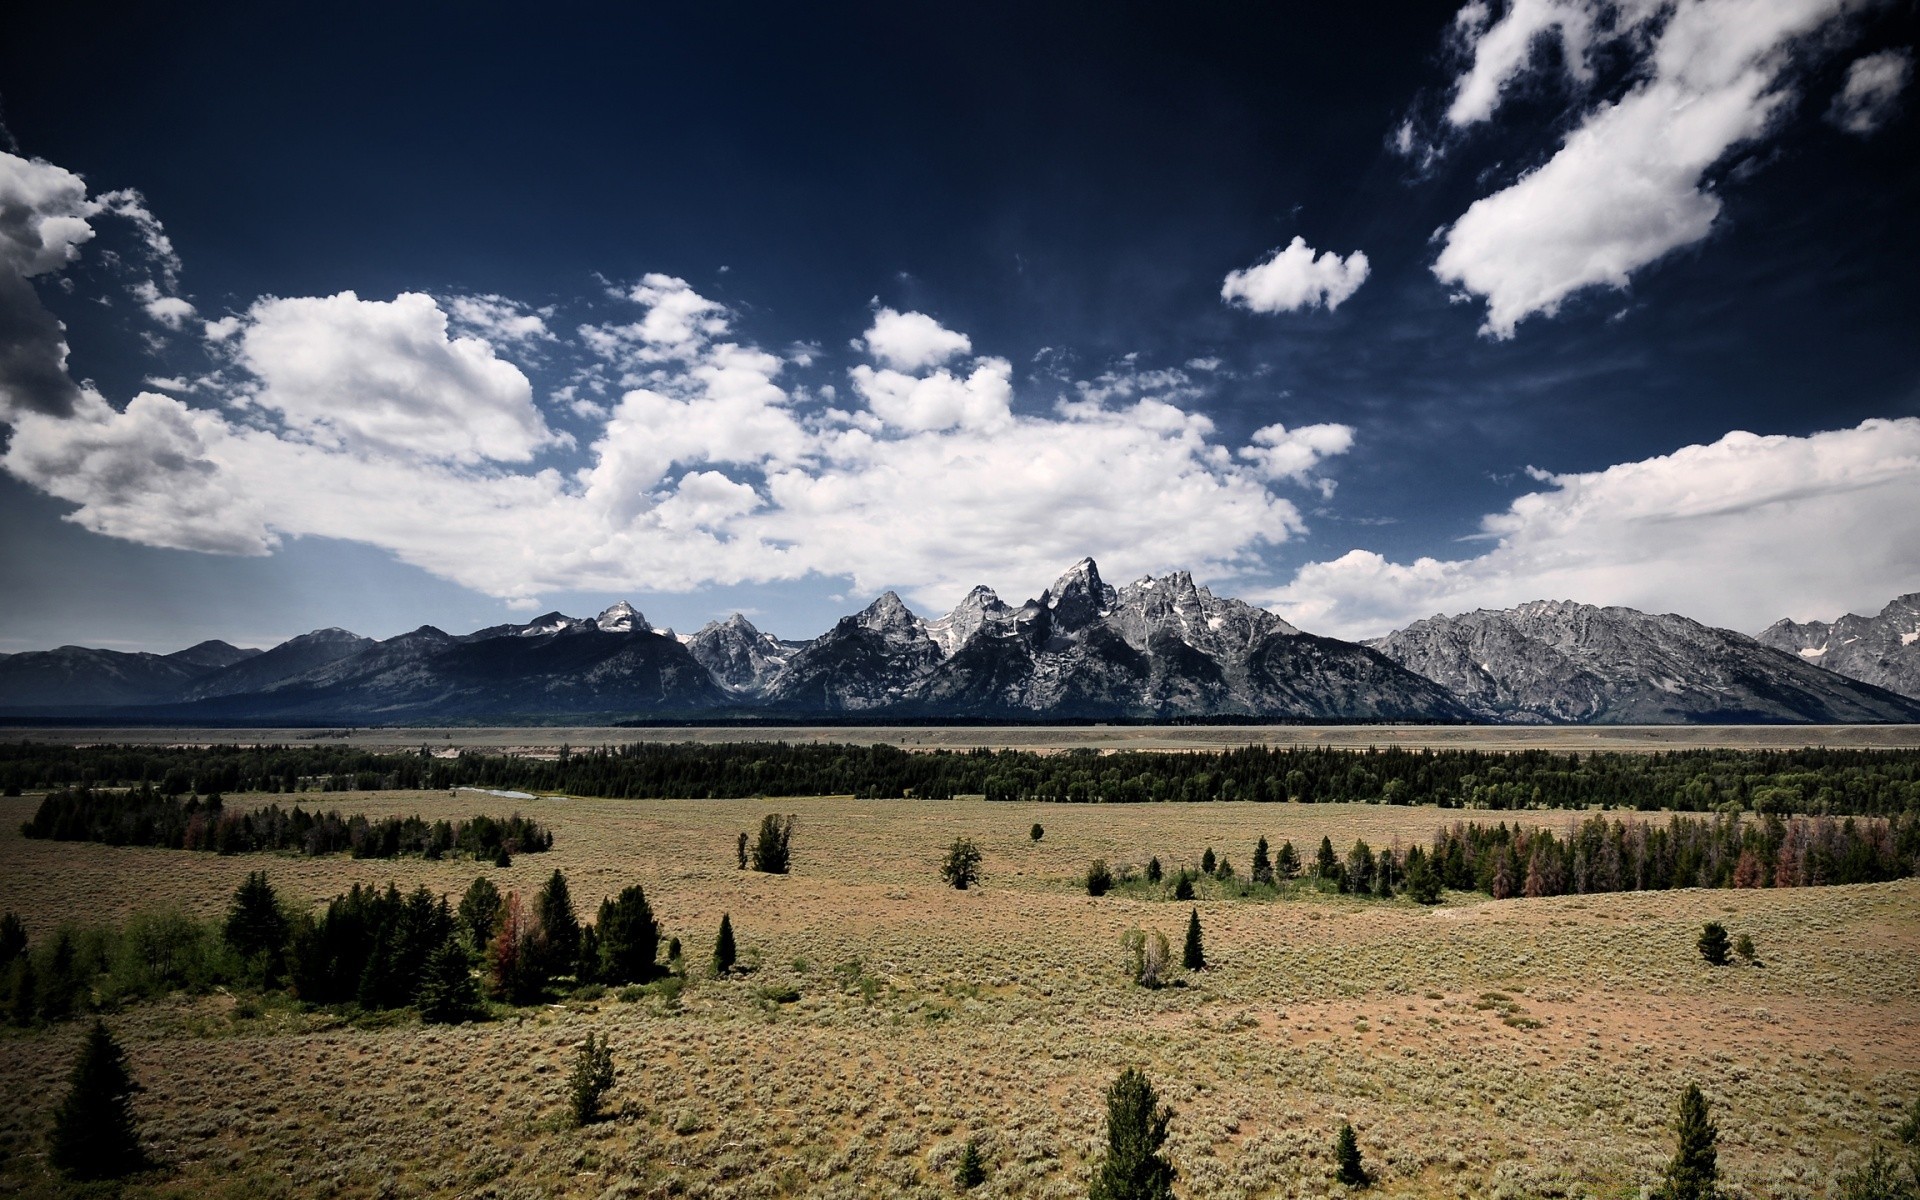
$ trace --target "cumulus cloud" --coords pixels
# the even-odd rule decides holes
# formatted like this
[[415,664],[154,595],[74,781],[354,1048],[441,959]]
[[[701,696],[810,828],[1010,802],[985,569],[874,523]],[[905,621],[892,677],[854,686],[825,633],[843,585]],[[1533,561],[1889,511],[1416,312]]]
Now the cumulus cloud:
[[323,444],[463,462],[524,460],[557,440],[532,404],[530,383],[518,368],[496,356],[490,344],[475,337],[449,338],[447,315],[429,295],[405,292],[392,301],[363,300],[350,291],[323,298],[264,299],[253,304],[238,335],[236,358],[259,382],[243,397],[247,403],[276,413],[292,431]]
[[1483,334],[1507,339],[1529,315],[1553,315],[1570,295],[1590,287],[1626,288],[1634,272],[1710,234],[1722,206],[1708,185],[1706,173],[1738,147],[1765,136],[1793,97],[1785,78],[1793,50],[1856,7],[1854,0],[1679,0],[1670,6],[1645,0],[1615,4],[1597,0],[1517,0],[1500,20],[1488,23],[1485,5],[1474,3],[1461,10],[1473,61],[1458,81],[1449,119],[1464,126],[1490,118],[1543,39],[1560,39],[1565,70],[1578,82],[1590,77],[1589,59],[1604,45],[1632,59],[1634,82],[1621,97],[1592,105],[1547,161],[1502,190],[1480,199],[1440,235],[1444,245],[1432,268],[1437,278],[1487,302]]
[[453,296],[444,302],[448,315],[459,330],[497,345],[528,344],[556,340],[545,321],[551,310],[538,310],[509,298],[493,294]]
[[67,374],[68,349],[63,326],[41,302],[31,279],[57,271],[78,257],[81,246],[95,235],[88,218],[97,212],[80,177],[53,164],[0,152],[0,421],[27,412],[66,414],[80,401],[80,390]]
[[1348,637],[1375,636],[1429,615],[1563,598],[1688,615],[1724,627],[1754,631],[1785,615],[1803,619],[1865,609],[1920,586],[1912,548],[1920,544],[1920,418],[1902,418],[1801,437],[1729,433],[1717,442],[1584,474],[1534,474],[1545,487],[1482,519],[1482,534],[1492,547],[1474,557],[1396,562],[1364,549],[1302,567],[1290,582],[1264,599],[1301,628]]
[[194,317],[197,311],[191,303],[180,297],[163,294],[155,283],[149,280],[137,283],[131,291],[149,317],[171,330],[178,331],[185,327],[187,321]]
[[1302,483],[1315,482],[1325,496],[1333,491],[1331,480],[1311,481],[1311,472],[1328,458],[1346,453],[1353,446],[1355,430],[1344,424],[1325,423],[1289,429],[1283,424],[1274,424],[1255,430],[1250,439],[1252,444],[1239,450],[1239,456],[1253,463],[1264,478]]
[[1865,136],[1875,131],[1892,116],[1913,74],[1913,57],[1910,51],[1900,49],[1885,51],[1859,58],[1850,65],[1841,90],[1835,97],[1826,115],[1832,123],[1849,133]]
[[1002,358],[982,358],[964,379],[944,368],[920,378],[889,369],[877,370],[861,364],[851,372],[856,391],[866,400],[873,414],[887,425],[910,431],[942,430],[957,427],[990,431],[1004,428],[1011,420],[1011,364]]
[[887,366],[899,371],[913,372],[944,363],[957,356],[971,353],[971,341],[966,335],[943,327],[933,318],[918,312],[901,312],[883,307],[877,313],[871,326],[863,335],[862,342],[868,353]]
[[1317,253],[1298,235],[1287,246],[1251,268],[1229,272],[1221,287],[1221,299],[1261,313],[1287,312],[1319,306],[1333,311],[1354,293],[1369,276],[1369,264],[1365,253],[1356,250],[1344,259],[1332,251]]

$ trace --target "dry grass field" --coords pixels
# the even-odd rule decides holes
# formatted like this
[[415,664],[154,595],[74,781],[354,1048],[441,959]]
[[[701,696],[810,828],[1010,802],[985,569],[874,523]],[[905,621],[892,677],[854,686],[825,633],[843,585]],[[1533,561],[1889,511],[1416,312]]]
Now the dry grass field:
[[[1820,1196],[1920,1091],[1920,882],[1790,891],[1693,891],[1494,902],[1452,894],[1441,908],[1333,897],[1199,903],[1212,966],[1185,986],[1147,992],[1124,979],[1120,938],[1131,925],[1181,936],[1187,905],[1083,893],[1088,861],[1192,863],[1210,845],[1245,872],[1254,842],[1414,844],[1455,813],[1374,806],[1233,805],[1086,807],[921,801],[539,801],[517,805],[554,829],[555,849],[500,870],[471,863],[236,857],[22,840],[30,798],[0,801],[0,906],[21,912],[34,932],[170,905],[212,916],[248,870],[264,867],[283,894],[319,901],[359,880],[459,894],[477,872],[526,895],[561,867],[584,917],[609,893],[636,881],[697,963],[729,911],[750,973],[690,980],[676,1005],[607,996],[457,1028],[359,1027],[271,1002],[255,1012],[224,995],[141,1004],[112,1018],[144,1090],[137,1102],[146,1137],[166,1167],[132,1187],[133,1195],[584,1197],[948,1196],[961,1146],[978,1136],[990,1170],[982,1196],[1082,1196],[1102,1139],[1102,1090],[1124,1064],[1143,1064],[1177,1112],[1169,1144],[1183,1197],[1329,1197],[1332,1132],[1349,1118],[1384,1197],[1637,1196],[1672,1151],[1667,1125],[1678,1090],[1697,1080],[1720,1121],[1722,1185],[1732,1197]],[[43,1187],[39,1143],[83,1026],[0,1034],[0,1192]],[[611,1037],[619,1073],[610,1121],[573,1131],[560,1119],[569,1057],[590,1029]],[[302,796],[342,810],[450,816],[511,810],[514,803],[463,792]],[[736,871],[733,838],[770,810],[797,814],[791,876]],[[1709,918],[1754,937],[1763,966],[1706,967],[1692,943]],[[985,850],[985,885],[955,893],[936,874],[947,843],[965,834]],[[1521,814],[1560,827],[1567,813]]]

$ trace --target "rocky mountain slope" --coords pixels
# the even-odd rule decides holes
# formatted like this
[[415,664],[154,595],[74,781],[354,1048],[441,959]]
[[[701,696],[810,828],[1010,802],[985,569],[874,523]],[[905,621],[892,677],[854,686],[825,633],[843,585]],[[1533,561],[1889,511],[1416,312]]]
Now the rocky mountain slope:
[[1679,617],[1559,601],[1537,601],[1513,609],[1431,617],[1370,643],[1393,661],[1447,689],[1482,720],[1620,724],[1708,722],[1909,722],[1920,720],[1920,702],[1825,671],[1746,636]]
[[171,699],[200,678],[259,656],[260,650],[244,650],[219,641],[210,641],[167,655],[65,646],[53,650],[16,653],[0,659],[0,707],[109,706],[149,704]]
[[1794,655],[1807,662],[1855,680],[1871,684],[1920,700],[1920,591],[1895,598],[1873,617],[1848,614],[1831,623],[1816,621],[1800,623],[1782,619],[1756,636],[1761,643]]

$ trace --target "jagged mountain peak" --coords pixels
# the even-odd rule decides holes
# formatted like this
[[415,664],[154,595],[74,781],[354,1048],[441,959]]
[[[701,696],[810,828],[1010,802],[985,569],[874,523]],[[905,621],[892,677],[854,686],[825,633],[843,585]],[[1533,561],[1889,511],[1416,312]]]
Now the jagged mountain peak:
[[610,606],[599,614],[594,621],[595,626],[603,632],[616,633],[643,632],[651,628],[642,613],[626,601],[622,600]]
[[949,658],[982,628],[1000,629],[1009,626],[1013,611],[992,589],[980,584],[970,590],[954,609],[942,618],[926,623],[926,632],[939,646],[943,657]]
[[1831,622],[1815,620],[1802,623],[1785,618],[1761,632],[1756,640],[1814,665],[1850,679],[1881,687],[1920,700],[1920,591],[1896,597],[1871,616],[1849,613]]
[[1090,557],[1081,559],[1060,576],[1043,594],[1042,603],[1054,613],[1056,623],[1068,629],[1081,627],[1105,615],[1111,608],[1115,595],[1114,589],[1104,583],[1094,560]]
[[862,627],[877,632],[890,632],[920,629],[922,621],[893,590],[885,592],[857,615],[854,620]]

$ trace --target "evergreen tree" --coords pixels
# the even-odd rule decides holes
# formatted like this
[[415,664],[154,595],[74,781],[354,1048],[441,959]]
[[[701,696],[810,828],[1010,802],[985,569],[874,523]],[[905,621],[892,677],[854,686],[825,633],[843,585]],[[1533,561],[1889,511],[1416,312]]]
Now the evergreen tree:
[[1718,966],[1725,965],[1728,960],[1729,948],[1729,939],[1725,929],[1719,922],[1706,922],[1697,943],[1699,953],[1711,965]]
[[223,929],[224,940],[246,961],[262,985],[271,986],[282,974],[290,926],[264,871],[250,872],[232,897]]
[[49,1149],[51,1164],[70,1176],[82,1179],[101,1179],[122,1176],[145,1165],[133,1121],[132,1095],[140,1090],[127,1069],[124,1053],[101,1020],[95,1020],[69,1078],[70,1091],[55,1114]]
[[1212,877],[1217,868],[1217,859],[1213,849],[1209,847],[1205,850],[1201,863],[1201,873]]
[[564,874],[556,868],[535,898],[535,916],[545,932],[548,958],[545,964],[546,973],[550,976],[572,971],[579,959],[581,933]]
[[1708,1103],[1696,1085],[1690,1083],[1681,1096],[1676,1119],[1676,1153],[1664,1172],[1662,1182],[1654,1188],[1651,1200],[1717,1200],[1717,1129],[1710,1118]]
[[634,884],[622,890],[618,897],[602,901],[596,924],[599,932],[600,978],[608,984],[643,983],[654,977],[659,946],[659,928],[642,887]]
[[38,977],[31,956],[23,956],[14,977],[12,994],[10,998],[8,1017],[10,1023],[18,1027],[28,1027],[34,1023],[39,1006]]
[[754,870],[761,873],[788,874],[790,859],[790,842],[795,818],[790,815],[783,818],[775,813],[763,817],[751,855],[751,864]]
[[960,838],[953,841],[941,870],[942,878],[952,887],[958,890],[965,890],[980,879],[981,852],[970,839]]
[[1348,891],[1358,895],[1365,895],[1372,891],[1376,864],[1373,852],[1364,840],[1357,840],[1347,859],[1345,872],[1341,881],[1343,892]]
[[465,892],[458,908],[461,927],[469,942],[476,952],[484,952],[491,940],[500,917],[502,898],[498,888],[485,876],[477,876]]
[[1174,890],[1173,897],[1176,901],[1192,901],[1195,897],[1192,875],[1187,871],[1183,869],[1177,878]]
[[1155,856],[1150,859],[1146,869],[1146,879],[1151,883],[1159,883],[1163,877],[1163,868],[1159,859]]
[[1149,1079],[1136,1067],[1124,1069],[1107,1091],[1108,1149],[1093,1177],[1089,1200],[1173,1200],[1172,1183],[1177,1172],[1161,1153],[1173,1112],[1161,1104]]
[[1416,902],[1423,905],[1433,905],[1438,903],[1441,897],[1441,881],[1439,875],[1421,848],[1416,846],[1408,852],[1405,875],[1406,889]]
[[1257,884],[1272,884],[1274,880],[1274,873],[1267,840],[1263,835],[1258,841],[1254,851],[1251,869],[1251,880]]
[[712,957],[713,972],[717,976],[722,976],[728,973],[735,964],[737,957],[735,940],[729,914],[724,913],[717,937]]
[[1281,880],[1289,880],[1297,877],[1301,869],[1298,855],[1290,840],[1284,842],[1276,856],[1275,869],[1277,878]]
[[748,847],[749,837],[745,831],[741,831],[738,835],[736,847],[737,859],[737,869],[742,870],[747,869],[749,861]]
[[609,1039],[603,1038],[597,1041],[591,1031],[576,1057],[569,1081],[569,1112],[574,1126],[584,1126],[593,1122],[600,1114],[602,1099],[614,1082],[616,1073],[612,1061]]
[[1030,832],[1030,840],[1036,843],[1042,840],[1044,836],[1044,828],[1040,823],[1036,822],[1031,825]]
[[454,1024],[475,1018],[480,1013],[480,998],[472,975],[471,961],[465,949],[454,938],[448,938],[428,957],[418,991],[418,1004],[423,1022],[434,1024]]
[[1189,971],[1204,970],[1207,964],[1205,959],[1200,922],[1195,908],[1190,911],[1190,918],[1186,933],[1183,954],[1183,967]]
[[71,934],[63,928],[58,935],[47,961],[45,976],[39,987],[39,1015],[47,1021],[63,1020],[72,1015],[80,988],[76,949]]
[[1086,892],[1091,896],[1101,896],[1111,889],[1113,877],[1110,869],[1104,859],[1095,860],[1089,867],[1085,879]]
[[28,946],[28,939],[23,925],[18,916],[12,911],[7,911],[4,915],[0,915],[0,972],[4,972],[15,960],[25,954]]
[[1753,963],[1756,957],[1756,948],[1749,934],[1743,933],[1735,940],[1734,951],[1743,961],[1749,964]]
[[1319,878],[1337,883],[1340,881],[1340,864],[1328,836],[1323,836],[1316,860],[1316,872]]
[[956,1170],[955,1181],[958,1188],[962,1190],[969,1190],[986,1181],[986,1174],[977,1139],[970,1138],[966,1143]]
[[1356,1188],[1363,1188],[1370,1185],[1371,1177],[1365,1169],[1357,1142],[1357,1137],[1350,1123],[1344,1121],[1337,1135],[1334,1150],[1336,1178],[1344,1185]]
[[578,956],[572,972],[580,984],[599,982],[601,977],[601,948],[597,929],[593,924],[581,927]]

